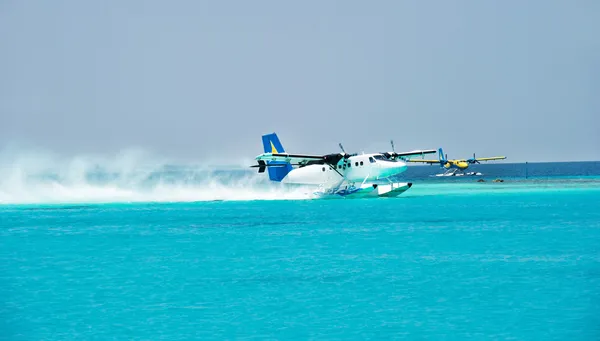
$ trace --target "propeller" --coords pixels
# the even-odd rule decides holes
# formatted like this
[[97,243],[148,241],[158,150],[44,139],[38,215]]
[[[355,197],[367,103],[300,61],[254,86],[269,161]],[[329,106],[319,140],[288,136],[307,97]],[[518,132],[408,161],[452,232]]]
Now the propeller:
[[473,158],[468,160],[466,160],[470,163],[475,163],[480,164],[480,163],[476,158],[475,153],[473,153]]
[[395,148],[393,140],[390,140],[391,148],[392,148],[392,152],[386,152],[380,153],[384,155],[389,159],[392,160],[395,160],[398,156],[399,155],[395,152]]
[[275,164],[269,164],[267,163],[263,160],[258,160],[256,165],[251,165],[250,168],[259,168],[258,172],[261,173],[265,172],[265,170],[269,167],[286,167],[289,165],[295,166],[299,166],[302,164],[296,163],[292,163],[288,164],[282,163],[284,164],[279,163]]
[[261,173],[262,173],[266,170],[267,164],[262,160],[258,160],[257,165],[253,165],[249,167],[254,168],[259,168],[258,172]]
[[351,156],[347,153],[346,153],[344,148],[343,147],[342,143],[339,143],[339,146],[342,151],[342,156],[343,154],[344,159],[347,159]]

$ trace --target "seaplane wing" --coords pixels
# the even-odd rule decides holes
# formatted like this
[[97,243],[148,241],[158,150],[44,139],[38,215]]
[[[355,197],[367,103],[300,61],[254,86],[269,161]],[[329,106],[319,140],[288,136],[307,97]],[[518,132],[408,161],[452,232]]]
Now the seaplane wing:
[[270,161],[277,161],[295,163],[306,163],[310,161],[314,161],[325,160],[325,156],[317,155],[300,154],[280,153],[264,153],[257,156],[255,160]]
[[251,167],[258,167],[260,173],[264,172],[267,167],[282,167],[286,168],[289,166],[304,166],[312,164],[326,164],[335,166],[341,159],[350,157],[350,155],[345,153],[335,153],[323,155],[297,154],[292,154],[283,152],[281,153],[273,153],[267,152],[259,155],[255,158],[258,164]]
[[299,165],[314,164],[323,163],[331,164],[335,164],[343,158],[347,158],[351,155],[344,153],[335,153],[323,155],[297,154],[283,153],[264,153],[257,156],[256,159],[258,161],[277,162],[289,163]]
[[412,150],[414,151],[394,153],[397,155],[395,156],[397,156],[405,158],[408,158],[416,156],[422,156],[428,154],[432,154],[438,152],[435,150]]
[[474,159],[477,161],[486,161],[497,160],[506,159],[506,157],[504,156],[498,156],[496,157],[479,158]]
[[406,162],[416,162],[429,163],[431,164],[436,163],[440,163],[440,160],[428,160],[420,159],[422,160],[416,159],[407,159]]

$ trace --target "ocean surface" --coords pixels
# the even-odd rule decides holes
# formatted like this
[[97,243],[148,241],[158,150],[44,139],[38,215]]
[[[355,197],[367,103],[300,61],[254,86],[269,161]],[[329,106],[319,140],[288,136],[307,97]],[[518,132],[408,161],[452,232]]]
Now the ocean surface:
[[126,165],[104,167],[83,162],[57,163],[51,168],[21,163],[0,169],[0,340],[347,340],[600,340],[600,162],[506,164],[482,164],[472,168],[484,176],[447,178],[432,177],[440,167],[412,166],[399,178],[415,185],[398,198],[324,200],[311,198],[307,191],[278,188],[251,171],[168,166],[137,168]]

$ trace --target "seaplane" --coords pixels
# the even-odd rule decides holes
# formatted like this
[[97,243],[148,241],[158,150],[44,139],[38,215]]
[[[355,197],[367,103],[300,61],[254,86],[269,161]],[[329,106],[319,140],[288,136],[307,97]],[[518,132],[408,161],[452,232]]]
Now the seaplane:
[[474,176],[484,175],[479,172],[465,172],[471,164],[478,164],[483,161],[488,161],[506,159],[506,156],[500,156],[481,158],[476,158],[475,153],[474,153],[472,158],[466,159],[447,159],[447,154],[444,154],[443,149],[439,148],[438,152],[439,156],[438,160],[411,159],[405,160],[408,162],[418,162],[432,164],[439,163],[442,168],[446,169],[445,173],[436,174],[435,176]]
[[352,154],[347,154],[340,142],[339,146],[342,152],[319,155],[298,154],[286,153],[276,133],[262,135],[264,152],[255,157],[257,164],[249,167],[258,168],[258,173],[264,173],[267,169],[269,180],[288,185],[307,186],[314,189],[313,193],[321,197],[366,198],[364,197],[396,197],[412,187],[412,182],[394,182],[393,177],[399,175],[407,169],[406,160],[412,157],[435,153],[435,150],[418,150],[396,153],[392,142],[392,152]]

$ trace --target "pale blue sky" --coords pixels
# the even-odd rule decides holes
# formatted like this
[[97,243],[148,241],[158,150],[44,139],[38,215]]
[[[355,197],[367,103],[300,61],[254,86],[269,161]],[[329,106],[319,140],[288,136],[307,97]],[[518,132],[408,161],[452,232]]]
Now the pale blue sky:
[[392,138],[399,150],[443,147],[450,157],[508,155],[508,161],[600,160],[600,2],[596,1],[335,1],[28,1],[4,0],[0,2],[0,144],[24,143],[70,154],[110,152],[137,146],[163,155],[191,159],[251,158],[261,152],[260,134],[277,131],[288,151],[307,153],[338,152],[337,142],[342,142],[348,151],[386,151]]

